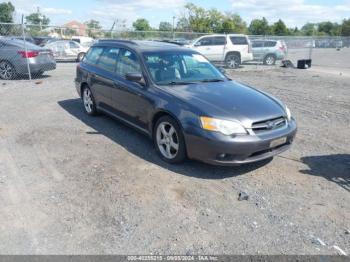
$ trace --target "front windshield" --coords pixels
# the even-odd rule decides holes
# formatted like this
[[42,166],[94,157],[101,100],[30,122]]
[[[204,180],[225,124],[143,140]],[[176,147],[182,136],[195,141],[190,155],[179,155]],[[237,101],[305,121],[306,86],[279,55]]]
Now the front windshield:
[[146,63],[152,78],[155,83],[160,85],[177,84],[198,82],[225,81],[225,76],[203,56],[199,54],[186,52],[182,53],[172,53],[148,53],[144,54]]

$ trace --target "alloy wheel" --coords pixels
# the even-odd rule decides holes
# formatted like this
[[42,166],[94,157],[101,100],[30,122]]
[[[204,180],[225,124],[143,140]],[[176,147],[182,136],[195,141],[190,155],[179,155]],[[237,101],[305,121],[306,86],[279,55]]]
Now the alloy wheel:
[[12,65],[5,61],[4,61],[0,63],[0,78],[7,80],[9,80],[13,78],[15,72],[14,71],[14,67],[13,69]]
[[175,128],[168,122],[163,122],[158,125],[156,133],[156,137],[157,145],[161,154],[166,158],[169,159],[173,159],[177,156],[179,149],[179,138]]
[[83,101],[85,109],[87,112],[88,113],[92,113],[93,111],[93,106],[94,104],[91,92],[89,88],[85,88],[83,92]]

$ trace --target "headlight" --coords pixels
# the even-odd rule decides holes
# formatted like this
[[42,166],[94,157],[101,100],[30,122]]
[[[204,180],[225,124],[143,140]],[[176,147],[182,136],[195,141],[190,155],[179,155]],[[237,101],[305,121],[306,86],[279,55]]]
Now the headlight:
[[285,109],[288,121],[290,121],[292,116],[291,117],[291,112],[287,106],[286,105]]
[[240,134],[247,134],[247,132],[243,126],[239,123],[234,121],[223,120],[207,117],[200,117],[201,122],[202,126],[203,129],[207,130],[220,132],[225,135]]

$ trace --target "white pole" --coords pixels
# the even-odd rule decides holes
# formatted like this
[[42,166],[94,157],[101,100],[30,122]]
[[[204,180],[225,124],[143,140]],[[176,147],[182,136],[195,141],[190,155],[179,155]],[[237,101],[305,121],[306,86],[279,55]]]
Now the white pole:
[[27,68],[29,76],[29,80],[32,80],[31,75],[30,67],[27,55],[28,54],[27,49],[25,37],[24,22],[24,17],[22,14],[22,34],[24,43],[25,55],[26,60],[27,64]]

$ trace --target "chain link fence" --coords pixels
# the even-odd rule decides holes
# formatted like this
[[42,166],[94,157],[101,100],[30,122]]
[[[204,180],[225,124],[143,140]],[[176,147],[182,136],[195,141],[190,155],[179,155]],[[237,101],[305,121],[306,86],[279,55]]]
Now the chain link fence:
[[[14,79],[29,79],[42,77],[46,72],[56,69],[56,62],[75,62],[81,60],[84,55],[92,44],[100,39],[112,38],[113,39],[146,40],[175,42],[180,45],[190,45],[195,39],[209,34],[200,33],[169,31],[142,31],[122,30],[124,31],[90,29],[86,28],[19,24],[0,23],[0,78],[5,80]],[[247,68],[265,68],[269,66],[280,66],[282,61],[289,60],[295,67],[300,59],[312,59],[312,65],[328,67],[350,67],[348,62],[350,58],[350,37],[306,37],[284,36],[249,36],[251,47],[249,51],[253,54],[251,61],[244,62],[240,67]]]

